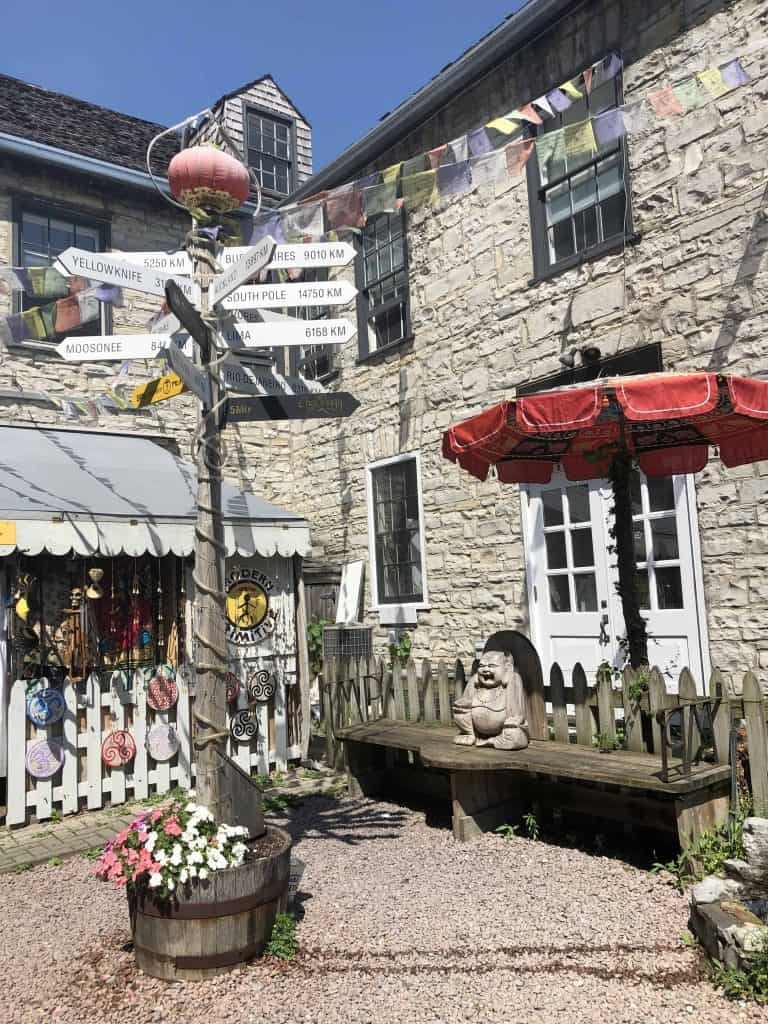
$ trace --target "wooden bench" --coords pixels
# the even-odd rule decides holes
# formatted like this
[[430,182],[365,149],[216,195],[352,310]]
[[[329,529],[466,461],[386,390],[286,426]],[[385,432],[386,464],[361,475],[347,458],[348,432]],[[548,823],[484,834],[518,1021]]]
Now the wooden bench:
[[[327,663],[322,683],[328,761],[349,770],[352,793],[375,796],[397,786],[452,801],[454,836],[461,841],[504,823],[514,823],[528,809],[548,808],[676,834],[684,849],[705,831],[727,820],[731,787],[729,752],[730,712],[719,675],[713,673],[709,697],[700,698],[690,671],[681,672],[677,693],[667,693],[661,673],[654,668],[639,688],[638,677],[628,670],[616,687],[609,673],[601,673],[592,688],[579,664],[572,670],[572,685],[566,688],[559,666],[553,666],[549,686],[544,686],[535,652],[517,661],[526,689],[532,738],[529,748],[510,752],[455,745],[450,706],[463,691],[467,675],[460,661],[451,672],[442,661],[435,668],[427,658],[418,670],[413,660],[387,668],[382,662]],[[622,748],[609,753],[597,750],[596,739],[609,748],[623,731]]]

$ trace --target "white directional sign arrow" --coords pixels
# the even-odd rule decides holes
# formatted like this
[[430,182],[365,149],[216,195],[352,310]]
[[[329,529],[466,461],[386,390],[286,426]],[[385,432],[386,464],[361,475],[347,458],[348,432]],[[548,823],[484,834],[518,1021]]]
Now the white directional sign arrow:
[[243,256],[223,273],[212,280],[209,289],[209,297],[211,304],[219,303],[240,285],[251,278],[267,265],[274,251],[276,243],[273,237],[267,235],[255,246],[248,248]]
[[81,362],[88,361],[120,361],[128,359],[156,358],[171,344],[171,337],[167,334],[126,334],[122,335],[90,337],[67,337],[57,347],[58,354],[67,361]]
[[175,343],[171,343],[168,348],[167,353],[169,363],[174,371],[208,409],[212,404],[211,385],[208,376],[189,359],[183,353]]
[[139,266],[134,262],[108,254],[96,253],[71,247],[58,255],[58,261],[68,274],[95,280],[164,297],[166,284],[169,279],[175,280],[190,302],[199,302],[199,286],[187,278],[174,276]]
[[285,394],[304,394],[324,391],[323,387],[319,383],[292,376],[279,375],[270,367],[253,367],[240,362],[233,353],[229,353],[220,365],[224,383],[229,390],[240,393],[258,395]]
[[331,282],[292,283],[269,285],[251,285],[238,288],[222,301],[221,307],[231,309],[249,309],[309,306],[329,306],[344,305],[351,301],[358,293],[357,289],[347,281],[335,281]]
[[[355,248],[347,242],[318,242],[277,244],[270,260],[266,265],[266,269],[298,269],[312,267],[346,267],[355,257]],[[143,252],[120,253],[122,258],[139,264],[146,268],[172,274],[191,275],[192,263],[185,251],[169,252],[149,251]],[[244,257],[253,247],[223,247],[217,254],[217,261],[225,270]]]
[[217,337],[231,348],[275,348],[330,344],[342,344],[353,337],[356,332],[354,325],[347,319],[302,320],[289,317],[277,322],[253,323],[237,318],[223,322]]

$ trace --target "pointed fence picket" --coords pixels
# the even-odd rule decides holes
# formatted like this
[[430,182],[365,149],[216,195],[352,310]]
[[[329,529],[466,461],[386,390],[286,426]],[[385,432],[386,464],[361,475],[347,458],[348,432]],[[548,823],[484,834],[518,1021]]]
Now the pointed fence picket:
[[[93,673],[79,685],[64,685],[65,712],[60,722],[46,728],[36,728],[26,717],[28,682],[17,679],[10,688],[8,719],[7,825],[25,825],[32,817],[39,822],[50,818],[55,810],[68,815],[84,808],[99,809],[107,803],[113,806],[167,792],[176,785],[187,789],[193,784],[195,772],[193,715],[194,697],[194,672],[190,666],[182,666],[176,673],[179,700],[165,712],[154,711],[147,703],[147,683],[155,671]],[[243,743],[229,742],[229,752],[246,772],[267,774],[272,766],[283,768],[302,755],[299,738],[293,738],[286,710],[286,685],[279,679],[275,694],[269,702],[258,702],[251,710],[259,728],[255,737]],[[46,737],[62,747],[63,766],[50,780],[36,780],[26,771],[26,754],[30,743]],[[103,739],[116,729],[128,729],[136,742],[136,756],[124,769],[104,766],[101,755]],[[175,728],[180,749],[169,761],[157,762],[147,753],[146,736],[155,723],[165,723]],[[239,707],[249,707],[243,678]],[[226,727],[230,726],[230,712],[227,708]]]

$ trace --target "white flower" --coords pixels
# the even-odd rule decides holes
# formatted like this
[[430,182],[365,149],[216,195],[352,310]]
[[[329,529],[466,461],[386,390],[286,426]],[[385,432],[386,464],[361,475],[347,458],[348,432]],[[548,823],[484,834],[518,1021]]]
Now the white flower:
[[155,851],[154,855],[154,859],[159,863],[164,866],[168,863],[168,855],[166,851],[162,848]]
[[149,883],[149,887],[154,888],[158,888],[162,883],[162,878],[160,873],[155,873],[150,876]]
[[172,878],[167,879],[167,886],[170,891],[173,891],[175,887],[175,884]]
[[182,868],[179,877],[179,881],[183,884],[187,882],[189,875],[187,868]]
[[196,790],[194,789],[189,789],[188,792],[188,796],[191,797],[195,797],[196,795]]
[[205,868],[201,868],[198,873],[199,877],[204,880],[208,877],[208,872]]
[[189,802],[185,808],[186,811],[195,814],[198,810],[198,806],[193,802]]
[[182,856],[181,847],[175,846],[170,859],[170,864],[174,866],[179,866],[182,862]]
[[180,839],[185,845],[190,846],[194,843],[197,837],[197,830],[195,829],[191,830],[188,828],[180,835]]
[[156,844],[158,836],[156,831],[150,831],[145,841],[144,845],[148,852],[152,853]]
[[188,873],[190,878],[195,878],[198,874],[198,870],[194,865],[190,865],[188,869]]
[[199,851],[195,851],[189,855],[188,859],[188,863],[197,864],[202,864],[204,860],[203,855]]

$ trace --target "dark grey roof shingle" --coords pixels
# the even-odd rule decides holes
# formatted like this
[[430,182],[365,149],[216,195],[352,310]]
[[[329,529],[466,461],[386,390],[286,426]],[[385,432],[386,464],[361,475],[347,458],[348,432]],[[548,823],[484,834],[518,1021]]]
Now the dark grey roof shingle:
[[[133,169],[146,170],[145,155],[150,140],[165,126],[156,124],[0,74],[0,132]],[[163,173],[169,159],[178,149],[178,140],[172,137],[161,141],[153,152],[153,168]]]

